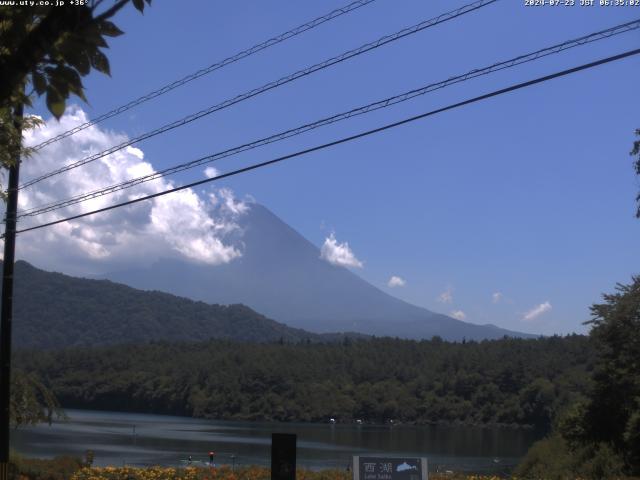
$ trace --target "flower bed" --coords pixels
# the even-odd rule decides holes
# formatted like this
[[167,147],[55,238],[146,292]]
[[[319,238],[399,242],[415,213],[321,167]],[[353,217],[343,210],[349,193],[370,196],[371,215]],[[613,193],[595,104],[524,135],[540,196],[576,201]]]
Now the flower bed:
[[[102,467],[82,468],[72,476],[70,480],[218,480],[271,480],[270,469],[265,467],[239,467],[232,471],[231,467],[224,466],[211,469],[197,467],[175,468],[159,467],[138,468],[134,467]],[[328,470],[314,471],[302,469],[297,470],[296,480],[351,480],[352,476],[350,472],[342,470]],[[444,474],[430,474],[429,479],[434,480],[500,480],[495,476]]]

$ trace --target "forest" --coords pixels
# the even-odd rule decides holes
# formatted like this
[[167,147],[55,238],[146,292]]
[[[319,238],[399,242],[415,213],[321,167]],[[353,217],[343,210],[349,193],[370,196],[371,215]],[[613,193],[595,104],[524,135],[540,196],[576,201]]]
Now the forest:
[[27,378],[51,392],[67,407],[173,414],[219,419],[327,422],[331,417],[341,422],[397,422],[401,423],[528,426],[547,431],[544,438],[532,446],[515,473],[519,478],[546,479],[586,478],[590,479],[640,477],[640,275],[627,285],[618,284],[614,293],[604,294],[602,302],[591,306],[590,335],[551,336],[534,339],[503,338],[499,340],[447,342],[438,337],[420,341],[385,338],[357,339],[346,337],[339,342],[288,341],[285,337],[269,343],[253,343],[214,339],[199,343],[161,341],[97,347],[72,347],[60,350],[22,350],[15,353],[16,364]]
[[557,413],[581,397],[587,389],[594,359],[594,350],[589,337],[574,335],[525,340],[509,338],[492,341],[448,343],[436,337],[426,342],[384,338],[324,343],[278,341],[260,344],[213,340],[201,343],[174,343],[160,342],[91,348],[71,348],[59,351],[22,351],[17,353],[16,364],[25,371],[36,373],[52,389],[64,407],[150,412],[220,419],[326,422],[330,417],[342,422],[360,421],[376,423],[392,421],[425,424],[507,424],[548,429]]
[[142,291],[105,280],[78,278],[41,270],[22,260],[15,264],[16,277],[14,323],[14,345],[19,348],[57,349],[67,346],[89,346],[142,342],[151,340],[198,341],[213,338],[253,342],[285,340],[337,341],[347,336],[358,337],[362,334],[318,334],[291,327],[268,318],[243,305],[212,305],[156,291]]

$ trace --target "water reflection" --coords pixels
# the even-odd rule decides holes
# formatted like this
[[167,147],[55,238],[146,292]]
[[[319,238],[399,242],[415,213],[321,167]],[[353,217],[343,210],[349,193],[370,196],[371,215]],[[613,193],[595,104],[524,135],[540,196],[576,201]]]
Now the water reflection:
[[169,416],[74,410],[67,410],[70,421],[20,429],[12,433],[12,448],[28,456],[47,457],[64,454],[82,456],[87,449],[95,451],[95,465],[179,465],[192,454],[194,461],[207,461],[207,451],[215,450],[218,463],[253,464],[269,465],[270,457],[270,439],[273,432],[298,434],[298,465],[310,468],[346,468],[353,455],[427,456],[431,470],[436,468],[468,471],[489,472],[504,471],[515,465],[533,442],[540,437],[536,432],[528,430],[497,428],[390,426],[343,424],[320,424],[210,421]]

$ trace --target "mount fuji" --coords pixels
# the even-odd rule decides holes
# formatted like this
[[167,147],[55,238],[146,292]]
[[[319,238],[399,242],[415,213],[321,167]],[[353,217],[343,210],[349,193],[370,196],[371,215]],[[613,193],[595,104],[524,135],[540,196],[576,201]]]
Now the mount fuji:
[[372,335],[419,339],[439,336],[446,340],[476,340],[500,338],[504,336],[529,337],[533,335],[506,330],[490,324],[479,325],[461,321],[408,303],[383,292],[346,268],[331,264],[320,258],[320,250],[265,207],[252,202],[248,212],[239,218],[243,255],[224,265],[212,266],[179,259],[161,259],[148,266],[125,269],[105,274],[104,278],[144,290],[156,290],[213,304],[244,304],[270,318],[293,327],[319,333],[330,332],[357,332]]

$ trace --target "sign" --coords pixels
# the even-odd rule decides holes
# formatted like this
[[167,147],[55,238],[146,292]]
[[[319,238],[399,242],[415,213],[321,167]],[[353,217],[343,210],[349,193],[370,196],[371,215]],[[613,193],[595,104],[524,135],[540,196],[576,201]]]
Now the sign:
[[365,457],[353,456],[353,480],[428,480],[427,458],[393,457]]
[[296,476],[296,434],[286,434],[272,433],[271,460],[271,480],[295,480]]

